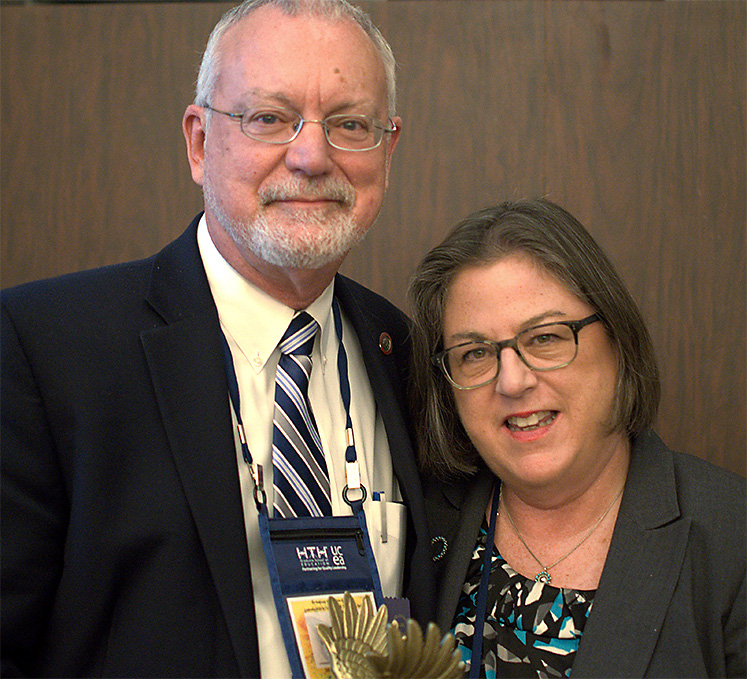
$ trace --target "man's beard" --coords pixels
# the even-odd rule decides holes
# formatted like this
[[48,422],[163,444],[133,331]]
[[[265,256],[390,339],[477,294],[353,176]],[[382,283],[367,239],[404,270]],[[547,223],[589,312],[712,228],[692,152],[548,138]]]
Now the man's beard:
[[[356,199],[355,191],[347,182],[335,179],[313,180],[294,178],[262,189],[258,194],[259,207],[253,218],[235,219],[228,216],[221,201],[212,188],[212,183],[206,173],[203,184],[203,190],[206,204],[222,226],[239,248],[245,248],[264,261],[283,268],[317,269],[344,258],[348,251],[362,239],[368,229],[358,225],[349,214]],[[278,200],[291,200],[298,197],[323,199],[333,201],[327,209],[309,209],[269,208],[273,213],[268,213],[268,206]]]

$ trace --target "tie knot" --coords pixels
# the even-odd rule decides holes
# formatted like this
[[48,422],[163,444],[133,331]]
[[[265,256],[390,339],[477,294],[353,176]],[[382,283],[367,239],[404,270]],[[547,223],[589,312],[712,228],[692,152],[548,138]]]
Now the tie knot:
[[316,321],[305,311],[299,313],[293,318],[280,343],[279,348],[282,354],[301,355],[310,356],[312,349],[315,335],[319,327]]

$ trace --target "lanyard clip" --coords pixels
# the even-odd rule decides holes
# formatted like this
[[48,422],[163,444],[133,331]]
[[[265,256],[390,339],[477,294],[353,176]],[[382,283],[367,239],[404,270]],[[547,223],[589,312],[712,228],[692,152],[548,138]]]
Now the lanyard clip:
[[346,488],[353,490],[357,490],[361,488],[360,475],[360,468],[356,457],[354,445],[354,437],[352,427],[348,427],[345,432],[347,448],[346,451]]
[[[350,462],[346,462],[346,484],[343,490],[343,498],[346,503],[352,507],[354,502],[358,502],[362,504],[365,501],[367,494],[366,488],[361,485],[360,476],[360,469],[357,460]],[[349,491],[361,491],[354,494],[357,496],[354,500],[349,497]]]
[[267,499],[264,488],[263,473],[263,467],[259,464],[255,463],[249,465],[249,466],[254,483],[254,500],[258,507],[261,505],[266,505]]
[[346,485],[349,489],[354,490],[361,488],[360,471],[357,460],[353,462],[346,462]]

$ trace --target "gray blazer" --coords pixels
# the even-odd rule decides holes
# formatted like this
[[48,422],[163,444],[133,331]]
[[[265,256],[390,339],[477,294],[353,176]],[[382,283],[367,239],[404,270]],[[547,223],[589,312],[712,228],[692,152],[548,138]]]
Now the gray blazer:
[[[745,613],[746,609],[745,480],[698,458],[670,451],[652,431],[635,439],[629,475],[604,570],[573,668],[573,677],[746,677]],[[440,590],[437,603],[437,622],[443,631],[449,631],[493,483],[493,475],[485,469],[472,478],[452,484],[427,482],[426,506]]]

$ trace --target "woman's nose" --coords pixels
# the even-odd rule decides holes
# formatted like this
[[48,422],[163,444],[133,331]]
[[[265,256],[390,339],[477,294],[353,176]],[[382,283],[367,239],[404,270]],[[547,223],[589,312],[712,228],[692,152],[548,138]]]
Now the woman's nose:
[[511,398],[517,398],[537,384],[537,374],[524,363],[516,350],[510,347],[506,347],[501,351],[499,358],[500,362],[498,376],[495,383],[496,392]]

